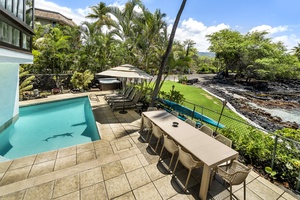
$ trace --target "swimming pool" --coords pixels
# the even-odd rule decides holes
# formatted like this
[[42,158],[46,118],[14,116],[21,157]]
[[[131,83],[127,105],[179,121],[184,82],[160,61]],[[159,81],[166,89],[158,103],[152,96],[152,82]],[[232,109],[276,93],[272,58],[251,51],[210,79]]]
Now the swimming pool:
[[23,107],[20,108],[18,120],[3,132],[0,135],[0,156],[5,157],[1,159],[13,159],[25,156],[62,148],[92,141],[99,140],[100,138],[95,122],[90,103],[88,97],[81,97],[79,98],[71,99],[52,102]]

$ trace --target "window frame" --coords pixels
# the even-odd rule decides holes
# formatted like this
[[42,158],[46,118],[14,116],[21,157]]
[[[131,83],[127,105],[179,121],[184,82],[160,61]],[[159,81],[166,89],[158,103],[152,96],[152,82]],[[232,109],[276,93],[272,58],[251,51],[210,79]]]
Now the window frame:
[[[26,12],[25,8],[26,2],[28,0],[16,0],[18,1],[11,0],[5,0],[5,6],[4,8],[1,4],[0,7],[0,17],[1,21],[14,28],[20,31],[20,37],[19,46],[16,46],[12,44],[2,41],[0,41],[0,47],[3,47],[9,49],[18,50],[16,51],[31,53],[32,49],[32,37],[34,34],[34,0],[32,0],[32,27],[27,24],[26,25],[25,19],[26,21]],[[14,8],[14,2],[17,2],[18,5],[16,6],[17,10],[15,16],[14,11],[11,12],[5,8],[7,4],[7,1],[11,1],[12,3],[12,8]],[[23,47],[23,34],[26,34],[29,38],[30,36],[30,45],[28,49],[24,48]],[[23,15],[23,20],[22,20],[18,17],[19,13],[19,9],[20,1],[23,1],[22,11]]]

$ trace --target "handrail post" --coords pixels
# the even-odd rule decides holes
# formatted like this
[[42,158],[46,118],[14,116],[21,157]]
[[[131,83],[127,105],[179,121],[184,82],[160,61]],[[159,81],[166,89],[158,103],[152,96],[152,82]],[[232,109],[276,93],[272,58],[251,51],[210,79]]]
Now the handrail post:
[[225,99],[223,102],[223,106],[220,114],[216,128],[215,133],[217,133],[217,131],[221,118],[225,107],[227,103],[227,102]]
[[300,171],[299,174],[297,178],[297,181],[296,190],[299,194],[300,192]]
[[277,149],[278,137],[278,135],[276,135],[275,138],[274,148],[272,157],[272,161],[271,165],[272,171],[274,168],[274,163]]
[[[201,114],[204,115],[204,111],[203,106],[201,106],[202,110],[201,108],[202,112]],[[201,124],[203,121],[203,116],[201,116]]]
[[192,115],[192,119],[193,121],[195,110],[195,103],[194,106]]

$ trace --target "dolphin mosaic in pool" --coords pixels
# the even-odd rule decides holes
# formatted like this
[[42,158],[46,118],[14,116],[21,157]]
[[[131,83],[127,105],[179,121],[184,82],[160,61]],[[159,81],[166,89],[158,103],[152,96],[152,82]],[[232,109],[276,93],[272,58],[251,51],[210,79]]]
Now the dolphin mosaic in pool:
[[59,137],[67,137],[65,136],[73,137],[72,134],[74,133],[66,133],[62,134],[54,135],[50,137],[49,137],[44,140],[42,140],[48,142],[49,139],[53,139]]

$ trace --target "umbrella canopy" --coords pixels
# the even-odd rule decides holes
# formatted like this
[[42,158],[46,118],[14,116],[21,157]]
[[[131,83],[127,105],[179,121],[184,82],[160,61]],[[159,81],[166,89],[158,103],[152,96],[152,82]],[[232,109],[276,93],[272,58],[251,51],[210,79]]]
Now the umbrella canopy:
[[145,72],[139,69],[138,68],[128,64],[123,64],[125,65],[118,66],[107,70],[96,74],[96,75],[109,76],[116,77],[131,78],[148,79],[152,79],[153,77]]

